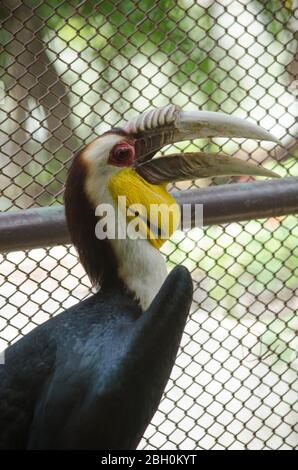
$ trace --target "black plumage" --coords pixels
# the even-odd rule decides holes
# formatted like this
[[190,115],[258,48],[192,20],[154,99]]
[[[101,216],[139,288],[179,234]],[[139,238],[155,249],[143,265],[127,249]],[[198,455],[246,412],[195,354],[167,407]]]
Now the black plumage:
[[0,449],[135,449],[157,408],[174,363],[192,298],[192,283],[188,271],[182,267],[177,267],[170,274],[147,312],[142,313],[137,303],[123,292],[110,290],[100,292],[44,323],[6,350],[5,365],[0,367]]

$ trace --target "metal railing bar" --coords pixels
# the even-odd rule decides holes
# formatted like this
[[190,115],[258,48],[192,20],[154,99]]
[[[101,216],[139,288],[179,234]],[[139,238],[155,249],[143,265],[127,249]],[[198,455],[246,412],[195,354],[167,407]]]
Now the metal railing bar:
[[[173,193],[183,211],[183,204],[192,204],[191,217],[185,226],[194,227],[195,204],[203,204],[204,210],[204,226],[266,218],[298,213],[298,177],[291,177],[278,180],[271,180],[245,183],[229,184]],[[4,253],[13,251],[44,247],[48,247],[71,243],[65,220],[64,208],[61,204],[55,206],[0,213],[0,252]]]

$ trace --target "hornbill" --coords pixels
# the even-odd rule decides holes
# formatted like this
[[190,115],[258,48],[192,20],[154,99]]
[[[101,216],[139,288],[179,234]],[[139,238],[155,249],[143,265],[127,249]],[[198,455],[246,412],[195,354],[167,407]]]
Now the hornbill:
[[[121,127],[112,129],[97,138],[75,156],[67,179],[65,191],[65,209],[69,231],[82,263],[93,285],[99,288],[95,294],[39,326],[6,350],[4,366],[0,366],[0,447],[4,449],[132,449],[136,448],[159,403],[174,363],[192,299],[192,284],[189,272],[183,267],[177,267],[167,276],[165,261],[159,251],[160,246],[176,227],[175,217],[169,218],[168,226],[169,234],[163,235],[160,216],[152,229],[150,220],[130,208],[140,202],[146,209],[151,204],[177,205],[165,186],[170,182],[222,175],[251,175],[276,176],[270,171],[222,154],[194,153],[175,154],[152,159],[164,145],[202,137],[240,137],[274,141],[273,136],[255,124],[228,115],[201,111],[184,111],[173,105],[143,113]],[[125,213],[125,220],[140,222],[147,236],[138,238],[113,236],[112,229],[105,226],[107,237],[97,237],[96,226],[104,217],[96,212],[100,204],[109,204],[118,213]],[[119,195],[126,201],[121,209],[118,205]]]

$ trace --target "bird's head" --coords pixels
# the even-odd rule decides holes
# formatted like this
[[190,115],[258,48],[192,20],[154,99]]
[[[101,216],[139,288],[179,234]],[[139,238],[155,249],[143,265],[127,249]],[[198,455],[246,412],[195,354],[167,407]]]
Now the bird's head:
[[[167,191],[167,183],[208,177],[238,175],[256,175],[272,177],[276,175],[268,170],[244,161],[222,154],[203,153],[205,152],[173,154],[157,158],[153,158],[158,151],[166,145],[185,140],[210,137],[234,137],[273,141],[277,140],[268,132],[251,122],[228,115],[202,111],[182,111],[178,106],[167,106],[144,113],[129,121],[120,128],[110,130],[97,138],[83,149],[75,158],[72,164],[66,184],[65,199],[66,216],[72,240],[78,250],[80,258],[91,280],[96,284],[108,284],[117,277],[117,267],[119,263],[115,252],[108,240],[98,240],[95,234],[95,227],[98,221],[95,211],[98,205],[111,203],[116,207],[119,196],[126,196],[125,210],[135,204],[142,204],[146,209],[151,204],[164,204],[168,206],[176,202]],[[157,237],[149,237],[145,242],[158,249],[165,239],[159,231],[159,226],[157,232]],[[169,234],[176,229],[175,214],[168,224]],[[141,217],[147,235],[152,235],[148,221]],[[126,212],[128,219],[136,219],[141,215],[137,212],[133,213]]]

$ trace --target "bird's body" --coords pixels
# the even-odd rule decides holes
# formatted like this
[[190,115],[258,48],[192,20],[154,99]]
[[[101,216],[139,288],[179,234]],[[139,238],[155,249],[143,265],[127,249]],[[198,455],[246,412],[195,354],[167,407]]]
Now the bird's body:
[[137,302],[124,293],[111,291],[96,294],[38,327],[6,351],[6,366],[0,369],[0,412],[1,420],[0,449],[131,449],[137,446],[158,405],[176,355],[192,296],[192,286],[189,273],[180,267],[167,281],[157,298],[156,303],[144,316]]
[[[80,152],[74,159],[66,182],[65,199],[66,218],[72,241],[78,252],[79,257],[93,285],[100,289],[98,293],[60,314],[37,328],[6,351],[5,363],[0,369],[0,448],[45,449],[131,449],[137,446],[158,405],[175,360],[192,298],[192,284],[190,275],[184,267],[176,267],[167,278],[166,263],[158,249],[177,227],[178,207],[166,188],[167,182],[226,174],[254,174],[272,177],[272,172],[224,155],[211,156],[203,153],[168,156],[152,160],[153,155],[164,145],[201,136],[233,136],[272,140],[270,134],[257,126],[229,116],[203,112],[183,112],[175,105],[146,113],[129,122],[121,129],[113,129],[99,137]],[[160,210],[155,218],[149,210],[156,204]],[[123,207],[118,198],[126,196]],[[124,237],[118,234],[125,225]]]

